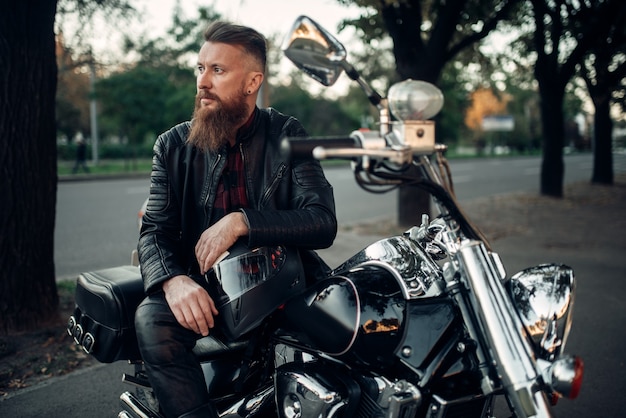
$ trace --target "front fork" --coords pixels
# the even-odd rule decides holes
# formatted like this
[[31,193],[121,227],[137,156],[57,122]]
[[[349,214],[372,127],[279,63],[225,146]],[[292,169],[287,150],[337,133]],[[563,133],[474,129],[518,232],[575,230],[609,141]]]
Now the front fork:
[[[524,328],[506,292],[502,282],[502,270],[494,257],[480,241],[466,241],[461,243],[444,267],[444,277],[464,315],[466,325],[471,337],[480,344],[480,349],[478,354],[483,377],[481,386],[484,394],[493,394],[497,389],[497,381],[501,383],[508,400],[518,417],[536,417],[547,418],[552,416],[545,396],[539,387],[540,377],[532,349],[526,337]],[[494,371],[497,379],[492,378]]]

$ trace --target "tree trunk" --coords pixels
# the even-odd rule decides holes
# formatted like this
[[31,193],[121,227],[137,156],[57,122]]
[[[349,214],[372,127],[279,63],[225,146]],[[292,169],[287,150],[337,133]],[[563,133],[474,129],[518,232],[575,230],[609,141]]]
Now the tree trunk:
[[403,186],[399,188],[398,195],[398,218],[397,222],[399,226],[404,227],[419,226],[421,222],[421,215],[424,214],[431,216],[431,197],[429,193],[414,186]]
[[53,259],[57,177],[56,170],[55,96],[57,71],[55,55],[54,21],[57,1],[7,0],[1,5],[0,22],[0,191],[2,201],[0,214],[0,334],[35,328],[51,319],[57,312],[58,302]]
[[543,137],[543,155],[540,179],[540,194],[549,196],[558,197],[563,197],[564,166],[563,157],[564,135],[563,99],[565,90],[557,87],[561,84],[556,81],[548,79],[544,84],[540,82],[541,110]]
[[594,100],[595,111],[594,120],[594,140],[593,144],[594,160],[592,179],[592,183],[612,185],[614,180],[612,146],[612,130],[613,124],[610,115],[610,99],[608,94],[605,94],[606,98],[598,99]]
[[[442,36],[437,45],[427,45],[420,39],[420,25],[423,18],[421,14],[421,6],[419,2],[384,2],[381,12],[386,28],[393,40],[394,45],[393,50],[396,63],[396,70],[401,80],[411,79],[426,81],[435,84],[446,62],[445,57],[448,47],[449,37]],[[429,193],[413,186],[399,186],[398,199],[397,222],[399,226],[406,227],[421,224],[421,214],[431,215],[431,197]],[[462,10],[464,1],[455,1],[448,6],[448,16],[439,18],[449,21],[452,26],[458,15],[452,10]]]

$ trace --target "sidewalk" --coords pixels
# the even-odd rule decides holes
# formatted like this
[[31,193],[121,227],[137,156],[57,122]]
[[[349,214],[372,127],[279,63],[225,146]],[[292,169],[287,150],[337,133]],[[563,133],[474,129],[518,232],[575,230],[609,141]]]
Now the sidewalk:
[[[574,323],[566,351],[581,356],[585,362],[585,376],[580,397],[575,401],[561,400],[554,411],[557,417],[586,418],[592,416],[623,417],[624,404],[621,398],[626,391],[626,367],[623,354],[626,343],[626,334],[623,330],[626,313],[626,216],[626,172],[616,176],[616,184],[611,187],[582,183],[566,186],[564,199],[556,199],[526,194],[515,194],[475,200],[464,206],[467,214],[479,227],[490,241],[494,250],[500,254],[509,276],[523,268],[546,262],[566,263],[575,269],[577,280],[577,297],[574,312]],[[120,380],[122,372],[131,371],[124,362],[108,365],[100,365],[48,380],[36,386],[22,390],[0,402],[0,417],[111,417],[117,415],[119,394],[128,388]],[[333,267],[370,243],[388,234],[381,232],[393,228],[382,221],[372,225],[365,225],[342,228],[332,249],[319,251],[323,258]]]

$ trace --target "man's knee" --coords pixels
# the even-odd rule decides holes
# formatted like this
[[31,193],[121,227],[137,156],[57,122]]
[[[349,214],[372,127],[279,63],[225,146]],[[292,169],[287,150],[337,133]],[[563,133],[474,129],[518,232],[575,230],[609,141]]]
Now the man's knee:
[[144,361],[151,364],[167,364],[175,361],[184,349],[181,339],[177,336],[180,327],[164,299],[157,296],[148,296],[138,307],[135,313],[135,330],[141,354]]

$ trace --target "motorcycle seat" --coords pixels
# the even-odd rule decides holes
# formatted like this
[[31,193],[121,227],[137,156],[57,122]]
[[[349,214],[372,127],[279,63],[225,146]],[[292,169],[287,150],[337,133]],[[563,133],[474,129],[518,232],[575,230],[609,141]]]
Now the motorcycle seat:
[[192,352],[198,357],[200,361],[208,361],[222,356],[227,353],[233,353],[245,350],[249,343],[250,342],[248,338],[239,339],[235,341],[223,341],[216,337],[210,335],[197,340]]

